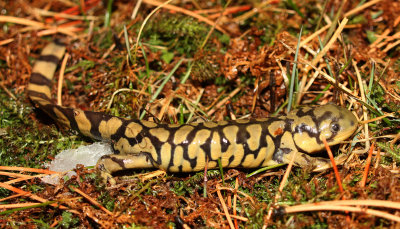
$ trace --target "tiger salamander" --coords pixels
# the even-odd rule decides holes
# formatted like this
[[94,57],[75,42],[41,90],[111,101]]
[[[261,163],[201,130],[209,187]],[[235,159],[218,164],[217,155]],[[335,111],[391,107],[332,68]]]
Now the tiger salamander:
[[51,91],[52,79],[58,63],[65,51],[65,46],[59,42],[54,42],[47,45],[34,65],[28,88],[28,95],[35,105],[44,111],[58,123],[65,127],[77,130],[83,135],[96,139],[110,142],[115,154],[103,156],[97,163],[97,167],[102,173],[104,178],[111,178],[111,173],[125,169],[156,168],[172,172],[189,172],[203,170],[206,165],[209,169],[218,167],[218,158],[224,168],[253,168],[289,162],[296,152],[295,161],[296,166],[311,167],[315,169],[330,167],[330,161],[324,158],[312,157],[308,155],[324,149],[323,138],[331,145],[337,144],[351,136],[357,127],[357,118],[348,110],[332,104],[315,107],[304,107],[281,116],[261,119],[195,123],[182,125],[172,124],[159,124],[152,122],[140,120],[130,120],[101,113],[65,107],[54,104],[51,99]]

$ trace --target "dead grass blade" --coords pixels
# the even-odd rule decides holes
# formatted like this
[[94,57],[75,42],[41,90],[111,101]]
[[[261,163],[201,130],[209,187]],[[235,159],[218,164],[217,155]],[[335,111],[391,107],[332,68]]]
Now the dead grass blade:
[[373,143],[370,148],[364,171],[362,180],[360,184],[361,187],[365,187],[366,181],[368,177],[368,172],[369,170],[372,157],[372,153],[374,149],[374,143]]
[[217,194],[219,198],[221,204],[223,208],[224,212],[229,224],[230,228],[233,229],[235,228],[231,218],[228,210],[224,200],[220,191],[220,187],[218,184],[216,188],[217,190]]
[[59,172],[57,172],[45,169],[28,168],[24,167],[4,166],[0,166],[0,170],[9,170],[13,171],[30,172],[40,173],[49,174],[55,174]]
[[324,47],[317,55],[312,61],[311,64],[315,66],[327,52],[338,38],[342,32],[344,28],[345,25],[347,24],[348,20],[347,18],[344,18],[339,25],[339,26],[328,42]]
[[[337,211],[350,212],[354,212],[371,215],[377,216],[379,217],[398,222],[400,222],[400,217],[383,211],[378,210],[368,209],[360,207],[341,206],[329,205],[321,205],[318,203],[314,203],[316,204],[299,205],[285,208],[285,213],[295,213],[299,212],[318,211]],[[362,202],[363,200],[359,201]]]
[[209,111],[207,113],[208,116],[210,116],[221,107],[227,102],[243,88],[239,87],[237,88],[228,95],[227,97],[222,100],[214,107]]
[[[16,193],[21,194],[27,197],[40,202],[43,203],[49,202],[49,201],[36,195],[18,188],[12,186],[4,183],[0,182],[0,187],[4,188]],[[58,203],[52,203],[51,206],[62,209],[67,210],[68,210],[68,208]],[[71,212],[74,211],[74,213],[78,213],[76,211],[72,210],[70,210]]]
[[114,216],[114,214],[110,212],[110,211],[105,208],[99,203],[88,195],[77,188],[75,188],[71,186],[70,187],[71,189],[79,194],[89,201],[91,203],[102,210],[106,213],[111,216]]
[[340,192],[343,194],[344,191],[343,188],[340,175],[337,168],[336,163],[334,159],[333,154],[325,138],[323,136],[322,140],[324,144],[330,159],[333,167],[336,178],[339,188]]
[[70,56],[67,52],[64,57],[62,62],[60,71],[59,76],[58,84],[57,95],[57,105],[62,106],[62,86],[64,79],[64,74],[67,62]]
[[45,31],[40,31],[43,33],[38,33],[38,35],[46,35],[50,33],[54,33],[59,32],[67,35],[73,37],[77,37],[77,35],[73,32],[73,28],[64,28],[52,26],[39,22],[23,18],[16,17],[10,16],[0,16],[0,22],[6,22],[35,27],[33,28],[38,29],[45,29]]

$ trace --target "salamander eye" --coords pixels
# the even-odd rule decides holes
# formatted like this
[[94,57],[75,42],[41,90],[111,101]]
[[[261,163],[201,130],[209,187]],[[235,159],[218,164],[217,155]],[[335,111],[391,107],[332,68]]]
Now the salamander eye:
[[334,132],[338,132],[340,129],[340,125],[337,123],[332,123],[330,127],[331,131]]

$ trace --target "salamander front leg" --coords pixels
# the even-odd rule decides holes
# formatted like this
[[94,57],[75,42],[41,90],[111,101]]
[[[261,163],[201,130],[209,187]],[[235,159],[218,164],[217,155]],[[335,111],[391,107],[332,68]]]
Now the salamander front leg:
[[[299,152],[296,152],[295,160],[294,161],[295,165],[296,165],[303,168],[307,168],[307,167],[312,169],[312,171],[317,172],[325,170],[331,168],[332,166],[330,159],[326,158],[317,157],[313,157],[307,154]],[[346,160],[347,156],[343,154],[340,155],[334,158],[337,165],[341,164]],[[282,157],[284,163],[289,163],[292,158],[295,151],[290,152],[290,153],[283,155],[283,159]]]
[[96,167],[105,183],[110,182],[113,186],[116,182],[112,177],[112,173],[119,171],[132,169],[136,169],[155,168],[149,156],[145,153],[141,153],[137,154],[117,154],[105,155],[101,157],[97,163]]

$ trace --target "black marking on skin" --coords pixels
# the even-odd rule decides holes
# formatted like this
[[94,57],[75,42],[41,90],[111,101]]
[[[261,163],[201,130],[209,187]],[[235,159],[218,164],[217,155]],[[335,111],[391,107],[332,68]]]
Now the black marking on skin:
[[220,137],[221,153],[224,152],[226,152],[231,144],[229,140],[226,137],[222,130],[223,130],[223,128],[219,128],[218,130],[218,134]]
[[[228,165],[230,164],[231,164],[232,160],[233,161],[235,157],[234,155],[231,155],[229,159]],[[230,166],[227,166],[227,168],[228,167]]]
[[[268,130],[269,124],[265,123],[263,123],[261,124],[262,130],[260,138],[260,142],[258,150],[257,148],[258,151],[264,147],[266,147],[268,150],[268,147],[272,147],[267,144],[267,135],[269,135],[274,142],[274,138],[270,135]],[[266,158],[263,158],[259,164],[254,167],[259,167],[265,162]],[[268,153],[265,155],[268,156]]]
[[111,146],[114,153],[114,154],[118,154],[117,155],[121,153],[120,151],[115,148],[115,143],[112,139]]
[[[282,163],[283,161],[283,155],[281,151],[280,152],[281,141],[283,134],[278,135],[274,137],[271,136],[273,136],[272,134],[268,132],[271,137],[274,143],[275,149],[271,160],[272,160],[278,163]],[[279,121],[284,121],[284,128],[282,132],[284,133],[291,130],[291,125],[292,125],[294,121],[293,119],[283,118],[285,119],[280,119]],[[267,131],[268,131],[268,127],[272,122],[271,123],[267,123]],[[278,120],[274,120],[277,121],[278,121]]]
[[115,157],[107,157],[109,158],[114,162],[118,164],[121,168],[126,169],[124,162],[124,160],[122,159],[118,159]]
[[57,114],[54,111],[54,109],[56,109],[60,112],[65,115],[68,120],[70,124],[70,128],[75,130],[79,130],[77,126],[76,119],[75,121],[74,114],[74,109],[70,108],[65,108],[57,105],[51,104],[47,104],[43,106],[40,108],[44,111],[51,117],[55,120],[59,119],[58,118]]
[[57,109],[66,116],[70,123],[71,128],[75,130],[79,130],[77,123],[74,116],[74,109],[70,108],[65,108],[57,105],[53,105],[55,109]]
[[33,98],[31,97],[38,97],[48,101],[51,103],[51,99],[45,94],[40,92],[29,90],[28,89],[28,94],[31,99]]
[[176,147],[177,146],[173,145],[169,144],[171,145],[171,150],[170,155],[171,153],[170,159],[168,165],[166,169],[168,170],[166,171],[170,171],[170,169],[174,164],[175,151]]
[[[174,136],[178,128],[174,127],[172,128],[167,125],[166,125],[162,127],[169,131],[169,136],[167,140],[166,139],[166,143],[169,143],[171,147],[171,151],[170,153],[171,155],[170,160],[167,167],[167,170],[170,171],[170,168],[175,165],[174,164],[175,153],[177,146],[178,145],[174,144],[173,143]],[[159,125],[162,126],[162,124]]]
[[[143,132],[143,139],[146,137],[149,137],[151,144],[156,148],[154,149],[157,154],[157,160],[154,159],[150,153],[149,151],[149,157],[150,157],[152,161],[158,165],[160,165],[162,164],[161,153],[161,149],[164,143],[160,141],[157,137],[154,136],[149,133],[149,130],[154,128],[150,128],[146,127],[143,124],[143,128],[141,132],[142,134]],[[139,145],[143,140],[141,141],[137,141],[139,142]],[[154,127],[157,128],[159,128],[159,126]],[[140,135],[139,133],[138,135]]]
[[307,110],[309,111],[304,112],[304,108],[301,108],[296,111],[296,116],[301,117],[307,116],[311,116],[312,118],[315,117],[314,112],[313,114],[313,109]]
[[[319,129],[319,125],[322,121],[327,120],[331,120],[330,126],[333,123],[337,123],[338,125],[338,117],[337,117],[330,111],[325,111],[324,114],[315,121],[318,126],[318,130]],[[331,131],[331,136],[325,140],[328,142],[331,142],[336,136],[338,132],[338,131],[336,132],[332,131],[330,127],[329,128],[330,133]],[[316,138],[318,143],[321,144],[322,144],[322,140],[320,138]],[[341,113],[339,118],[343,118],[342,114]],[[342,127],[338,128],[341,129],[341,128]]]
[[99,130],[100,122],[103,121],[107,121],[113,117],[113,116],[98,112],[86,111],[84,111],[84,113],[88,120],[90,121],[91,125],[90,132],[95,139],[100,140],[105,140],[107,139],[103,139]]
[[[123,138],[127,139],[131,147],[132,147],[136,144],[132,144],[132,141],[131,143],[130,138],[126,137],[125,133],[126,129],[126,127],[128,124],[129,123],[125,123],[123,119],[122,121],[123,121],[122,125],[120,125],[116,132],[110,136],[111,139],[114,144],[118,142],[121,138]],[[99,129],[99,125],[95,126],[92,126],[90,131],[92,135],[93,134],[100,134],[101,137],[101,135]],[[110,119],[108,119],[104,121],[108,121]],[[102,121],[100,120],[98,121],[100,121],[99,123]]]
[[[250,137],[251,136],[246,129],[247,124],[245,125],[241,124],[237,124],[237,125],[239,128],[236,135],[236,144],[244,146],[243,147],[243,152],[244,150],[243,156],[239,164],[240,166],[243,161],[243,160],[251,151],[249,148],[247,141]],[[229,168],[231,162],[231,160],[228,165]],[[235,155],[237,157],[239,156],[234,154],[232,155]]]
[[35,72],[31,74],[30,83],[30,84],[34,84],[42,86],[46,86],[50,88],[51,88],[52,84],[52,81],[50,80],[42,74],[40,73]]
[[[321,133],[320,130],[320,123],[325,120],[330,119],[332,120],[331,124],[332,123],[337,121],[337,119],[333,114],[331,111],[324,112],[324,113],[321,117],[317,118],[314,113],[314,110],[310,110],[306,112],[303,111],[303,109],[299,109],[295,114],[299,117],[310,116],[315,125],[315,128],[303,123],[300,124],[294,128],[294,133],[306,133],[311,137],[315,139],[318,144],[322,144],[322,140],[320,138]],[[335,133],[330,130],[328,130],[332,132],[332,135],[327,139],[325,139],[329,142],[335,136],[336,136],[337,132]],[[298,148],[297,144],[296,147]]]
[[[210,130],[210,134],[208,138],[204,141],[204,144],[200,145],[200,147],[204,152],[206,156],[209,160],[209,161],[213,161],[211,159],[211,142],[214,131],[212,130]],[[207,161],[206,159],[205,161]]]
[[330,119],[333,121],[337,121],[337,119],[333,114],[331,111],[328,111],[324,112],[322,116],[316,119],[316,123],[318,123],[318,124],[325,120]]
[[195,167],[196,167],[197,161],[197,155],[193,158],[189,158],[188,146],[193,143],[193,141],[197,132],[201,130],[202,129],[192,129],[187,135],[186,140],[179,144],[183,149],[183,159],[188,161],[189,162],[192,169]]
[[295,127],[294,129],[294,133],[307,133],[310,137],[315,138],[318,143],[320,144],[322,143],[320,139],[319,138],[320,133],[319,131],[319,127],[320,121],[316,119],[316,117],[312,109],[307,111],[308,112],[304,112],[304,109],[300,109],[296,112],[296,116],[300,117],[309,116],[313,121],[315,125],[315,128],[312,127],[305,123],[302,123]]
[[320,134],[317,130],[317,128],[314,128],[304,123],[300,123],[302,124],[296,126],[294,130],[294,133],[307,133],[310,137],[314,138],[319,139],[319,134]]
[[159,168],[160,166],[160,164],[156,162],[150,153],[146,152],[140,152],[138,156],[140,156],[144,155],[146,157],[146,161],[150,161],[153,167]]
[[38,61],[41,61],[53,63],[53,64],[57,65],[59,61],[59,58],[56,56],[51,54],[49,55],[41,55],[38,59]]
[[[247,148],[246,147],[244,155],[240,163],[241,167],[247,156],[251,154],[253,155],[254,160],[256,160],[261,149],[264,147],[268,148],[266,137],[268,135],[273,139],[271,135],[268,134],[268,125],[265,123],[256,123],[259,124],[261,127],[261,133],[259,141],[259,146],[258,148],[254,150],[249,150],[251,149]],[[265,161],[265,157],[259,164],[254,166],[255,167],[260,167],[263,163]]]
[[308,164],[310,164],[311,163],[310,158],[307,154],[301,154],[301,155],[303,158],[307,163]]
[[142,131],[140,132],[139,132],[135,138],[129,138],[125,136],[123,137],[127,139],[131,147],[135,147],[134,146],[139,144],[143,141],[144,135]]

